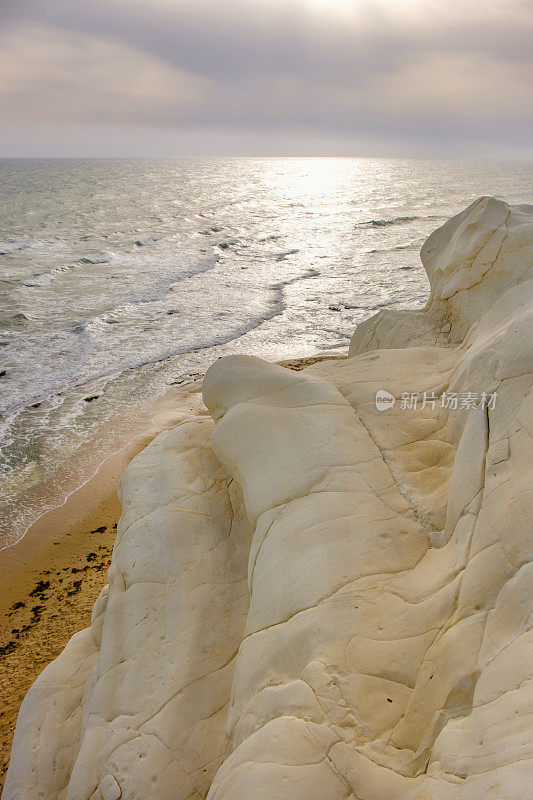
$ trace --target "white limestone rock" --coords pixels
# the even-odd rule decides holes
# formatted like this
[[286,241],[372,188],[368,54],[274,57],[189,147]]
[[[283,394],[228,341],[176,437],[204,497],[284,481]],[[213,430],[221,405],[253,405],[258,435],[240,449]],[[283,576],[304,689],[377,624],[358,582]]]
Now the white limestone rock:
[[243,513],[239,490],[214,456],[209,445],[213,422],[199,417],[163,433],[130,464],[121,482],[123,510],[113,555],[105,613],[97,615],[90,630],[76,636],[62,655],[45,670],[26,697],[18,722],[4,797],[80,799],[140,798],[203,798],[224,756],[226,718],[229,704],[235,655],[241,641],[248,608],[246,565],[251,529]]
[[439,345],[460,344],[471,327],[485,311],[489,310],[505,290],[531,279],[531,265],[533,258],[533,242],[531,236],[531,206],[510,206],[492,197],[482,197],[431,234],[421,249],[421,258],[429,279],[431,294],[425,309],[410,311],[385,310],[359,325],[351,340],[349,356],[375,349],[418,346],[424,344]]
[[[4,800],[251,800],[525,800],[533,780],[533,565],[533,392],[533,207],[512,207],[484,197],[431,235],[421,251],[433,293],[425,311],[381,313],[357,328],[348,360],[317,363],[298,374],[252,357],[234,356],[217,361],[204,377],[204,399],[215,423],[198,417],[163,434],[132,462],[121,483],[123,510],[107,591],[97,603],[91,629],[76,636],[33,685],[20,712]],[[439,401],[441,394],[497,392],[495,406],[446,408]],[[397,401],[386,411],[377,410],[374,396],[383,388]],[[417,408],[406,408],[402,395],[418,397]]]

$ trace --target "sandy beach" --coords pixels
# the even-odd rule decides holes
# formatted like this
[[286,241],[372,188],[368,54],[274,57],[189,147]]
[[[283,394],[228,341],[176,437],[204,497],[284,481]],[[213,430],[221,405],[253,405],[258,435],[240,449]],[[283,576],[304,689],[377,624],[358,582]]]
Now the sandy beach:
[[[170,390],[154,404],[152,417],[144,421],[119,451],[106,458],[88,481],[69,495],[63,505],[49,511],[36,520],[19,543],[0,552],[0,789],[8,766],[11,744],[19,708],[30,686],[43,669],[60,653],[73,634],[89,625],[93,604],[105,584],[121,508],[116,491],[117,484],[126,465],[161,431],[192,415],[207,413],[201,399],[201,380]],[[299,370],[317,361],[343,356],[321,355],[278,362],[289,369]]]

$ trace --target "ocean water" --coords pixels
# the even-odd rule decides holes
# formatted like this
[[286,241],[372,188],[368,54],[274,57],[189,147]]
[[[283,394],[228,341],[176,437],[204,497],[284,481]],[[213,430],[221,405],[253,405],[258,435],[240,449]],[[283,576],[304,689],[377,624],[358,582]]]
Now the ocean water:
[[[358,322],[385,307],[421,307],[428,298],[428,284],[417,253],[429,233],[480,195],[491,194],[511,202],[528,202],[533,176],[532,163],[383,160],[373,159],[253,158],[246,159],[86,160],[0,160],[0,370],[7,372],[0,380],[0,547],[14,543],[38,515],[67,491],[76,462],[76,480],[82,482],[95,467],[95,458],[111,451],[142,406],[172,386],[193,379],[220,355],[238,352],[276,359],[345,347]],[[47,482],[55,487],[55,500],[38,489]]]

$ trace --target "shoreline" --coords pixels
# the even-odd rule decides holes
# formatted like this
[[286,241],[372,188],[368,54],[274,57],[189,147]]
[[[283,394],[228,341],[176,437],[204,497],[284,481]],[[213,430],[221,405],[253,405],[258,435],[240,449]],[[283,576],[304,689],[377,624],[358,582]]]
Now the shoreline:
[[[40,515],[17,542],[0,550],[0,763],[0,792],[7,770],[13,734],[20,705],[32,683],[47,665],[59,655],[73,634],[89,625],[93,605],[106,582],[118,522],[122,510],[116,491],[117,484],[128,463],[162,431],[189,417],[207,413],[201,398],[201,379],[183,386],[170,389],[153,403],[152,415],[141,421],[121,448],[107,456],[84,482],[70,491],[63,502]],[[319,361],[345,358],[345,353],[322,353],[312,356],[282,360],[276,363],[298,371]]]

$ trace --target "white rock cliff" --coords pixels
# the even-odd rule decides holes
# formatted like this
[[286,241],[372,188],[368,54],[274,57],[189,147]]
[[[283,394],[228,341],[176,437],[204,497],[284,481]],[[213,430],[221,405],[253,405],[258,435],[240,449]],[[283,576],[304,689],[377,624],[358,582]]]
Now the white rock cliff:
[[[26,697],[19,716],[3,800],[471,800],[526,800],[533,778],[533,206],[511,207],[492,198],[482,198],[430,236],[421,251],[432,289],[427,307],[420,311],[383,311],[357,328],[347,360],[322,362],[297,373],[252,357],[234,356],[217,361],[205,376],[203,393],[212,418],[191,419],[161,435],[130,464],[120,484],[123,509],[107,587],[95,606],[91,628],[76,635],[59,658],[42,673]],[[396,399],[383,412],[375,408],[378,389]]]

